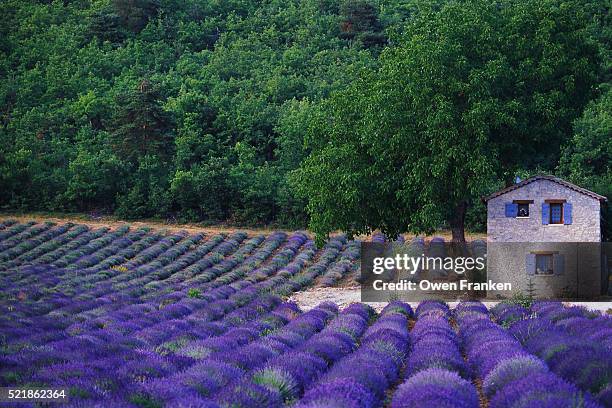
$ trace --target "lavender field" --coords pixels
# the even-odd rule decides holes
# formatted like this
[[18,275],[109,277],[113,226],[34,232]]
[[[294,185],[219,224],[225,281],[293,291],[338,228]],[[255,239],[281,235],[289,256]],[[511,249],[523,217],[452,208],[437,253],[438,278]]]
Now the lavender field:
[[403,302],[391,302],[379,313],[366,304],[355,303],[341,310],[333,303],[322,303],[308,312],[285,300],[292,293],[311,287],[358,280],[359,242],[336,236],[318,250],[307,234],[278,232],[256,235],[239,232],[224,234],[166,233],[145,228],[93,228],[79,224],[25,223],[0,222],[0,386],[67,388],[70,400],[63,406],[84,407],[234,407],[359,408],[382,407],[493,407],[612,407],[612,318],[583,309],[550,302],[535,303],[528,309],[514,304],[500,304],[489,310],[480,302],[463,302],[453,309],[438,301],[424,301],[414,308]]

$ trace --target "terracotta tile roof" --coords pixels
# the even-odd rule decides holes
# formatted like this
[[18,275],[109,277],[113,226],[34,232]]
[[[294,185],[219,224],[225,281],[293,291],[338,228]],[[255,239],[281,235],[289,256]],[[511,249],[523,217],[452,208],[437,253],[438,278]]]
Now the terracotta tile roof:
[[603,202],[607,202],[607,198],[591,191],[580,187],[557,177],[549,175],[537,175],[526,179],[518,183],[505,188],[491,194],[482,198],[485,203],[491,199],[522,187],[535,181],[542,180],[546,180],[557,183],[563,186]]

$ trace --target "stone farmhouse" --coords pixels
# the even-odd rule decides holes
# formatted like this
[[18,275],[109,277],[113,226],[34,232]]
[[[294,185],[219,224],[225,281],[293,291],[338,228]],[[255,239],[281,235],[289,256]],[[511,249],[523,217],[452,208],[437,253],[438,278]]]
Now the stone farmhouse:
[[[594,298],[605,292],[608,284],[606,250],[602,242],[602,205],[606,204],[607,198],[556,177],[547,175],[538,175],[519,182],[483,198],[487,206],[487,278],[495,282],[511,282],[514,292],[532,293],[541,298]],[[488,293],[489,298],[494,295],[504,298],[503,294]]]

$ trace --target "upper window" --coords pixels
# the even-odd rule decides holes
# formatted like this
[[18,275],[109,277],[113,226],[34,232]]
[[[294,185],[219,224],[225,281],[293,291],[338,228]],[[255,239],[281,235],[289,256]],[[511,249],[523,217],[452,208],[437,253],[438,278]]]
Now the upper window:
[[542,224],[546,225],[550,224],[555,225],[571,225],[573,220],[572,211],[572,204],[563,199],[549,199],[542,203]]
[[563,204],[561,203],[551,203],[550,206],[550,224],[563,224]]
[[528,218],[530,214],[530,204],[533,204],[533,200],[515,200],[505,204],[505,213],[506,217],[519,218]]

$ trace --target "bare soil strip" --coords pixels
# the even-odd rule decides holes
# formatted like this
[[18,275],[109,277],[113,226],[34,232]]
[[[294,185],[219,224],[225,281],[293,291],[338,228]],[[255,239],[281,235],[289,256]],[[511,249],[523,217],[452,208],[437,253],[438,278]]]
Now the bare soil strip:
[[102,217],[94,219],[86,215],[62,215],[46,216],[43,214],[20,214],[0,213],[0,222],[3,220],[13,219],[22,222],[34,221],[41,222],[48,221],[58,223],[62,223],[71,222],[86,225],[90,227],[108,227],[115,229],[127,225],[137,228],[144,227],[149,227],[158,230],[164,230],[170,233],[181,231],[186,231],[192,233],[208,233],[212,234],[221,233],[232,233],[238,231],[242,231],[246,233],[250,236],[263,233],[266,234],[277,231],[294,232],[278,228],[241,228],[237,226],[226,225],[204,226],[193,224],[166,223],[158,220],[150,220],[128,221],[119,220],[113,217]]

